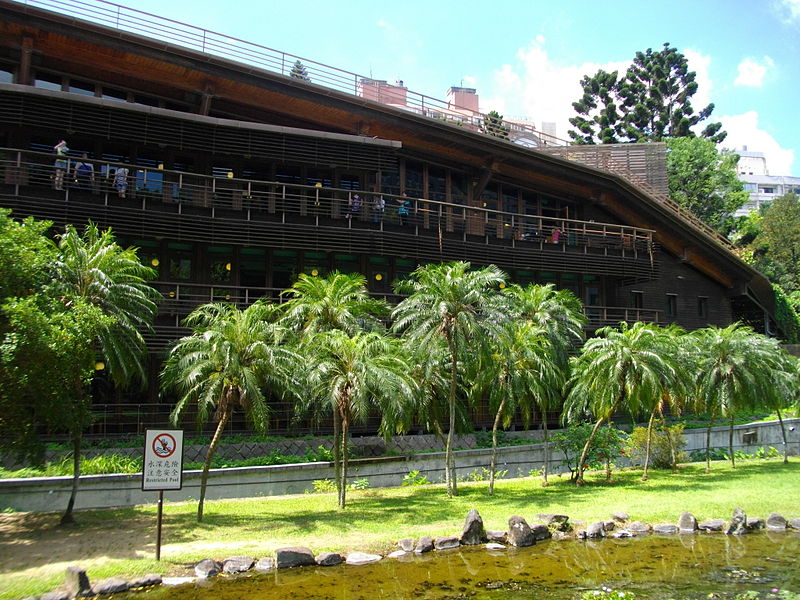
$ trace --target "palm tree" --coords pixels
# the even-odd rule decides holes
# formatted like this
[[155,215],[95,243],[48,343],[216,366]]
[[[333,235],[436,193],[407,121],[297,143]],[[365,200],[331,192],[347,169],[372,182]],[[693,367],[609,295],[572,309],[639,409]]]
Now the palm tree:
[[[89,223],[82,236],[70,224],[58,241],[58,257],[54,265],[54,286],[68,310],[77,309],[80,304],[91,305],[98,317],[93,326],[93,338],[96,352],[103,358],[96,365],[103,365],[115,385],[119,388],[135,380],[142,384],[146,381],[146,345],[141,332],[149,329],[157,311],[158,292],[145,282],[155,276],[154,271],[140,262],[134,248],[123,249],[116,243],[111,229],[100,231],[95,224]],[[85,400],[91,396],[88,387],[93,369],[89,365],[80,381],[75,382],[74,410],[69,411],[73,418],[69,425],[73,442],[73,484],[67,508],[61,520],[62,525],[74,522],[73,511],[79,483],[82,432],[89,419]],[[82,351],[76,348],[76,355]]]
[[[570,290],[556,290],[553,284],[538,285],[532,284],[525,287],[511,285],[507,290],[513,301],[515,308],[520,313],[520,317],[542,329],[552,351],[553,366],[560,371],[559,380],[566,379],[569,373],[569,358],[584,341],[585,337],[584,329],[587,319],[583,312],[581,302]],[[534,398],[541,414],[544,436],[544,465],[542,475],[542,486],[548,486],[549,456],[548,415],[559,408],[562,402],[562,386],[543,389]]]
[[445,473],[448,495],[455,495],[457,491],[455,464],[451,447],[456,427],[457,402],[461,361],[468,351],[473,355],[488,348],[487,340],[507,313],[505,300],[498,291],[499,285],[505,282],[506,275],[494,265],[471,271],[469,262],[444,263],[421,266],[412,273],[410,279],[398,285],[397,292],[411,294],[393,310],[394,330],[401,333],[409,342],[419,346],[423,352],[429,347],[433,358],[440,354],[434,351],[443,341],[447,348],[448,366],[448,429],[445,450]]
[[402,428],[404,404],[404,399],[414,395],[414,385],[409,366],[403,354],[401,345],[397,340],[376,332],[363,332],[350,336],[338,329],[313,335],[306,343],[308,363],[312,365],[308,373],[308,403],[329,406],[341,424],[340,447],[337,454],[341,457],[341,466],[336,471],[339,478],[337,482],[339,507],[345,508],[346,498],[350,428],[352,424],[364,421],[378,408],[382,416],[381,431],[389,436],[394,428]]
[[198,428],[202,428],[212,414],[217,426],[208,449],[203,468],[197,518],[201,522],[209,470],[224,429],[235,409],[241,408],[251,426],[262,433],[268,428],[269,409],[264,392],[265,387],[280,393],[292,393],[298,386],[291,376],[292,370],[299,362],[299,357],[289,348],[289,331],[275,322],[278,315],[278,306],[259,301],[244,310],[226,303],[211,303],[197,307],[182,323],[193,330],[193,334],[177,341],[171,350],[161,375],[162,389],[177,392],[178,401],[171,415],[172,423],[177,424],[188,407],[196,403]]
[[586,458],[593,439],[603,422],[609,420],[617,410],[624,407],[631,413],[637,413],[668,391],[677,376],[673,355],[668,354],[669,338],[661,327],[638,322],[632,325],[621,322],[619,328],[605,327],[598,330],[595,337],[588,340],[584,345],[579,356],[572,360],[572,375],[568,385],[569,389],[564,416],[566,420],[575,421],[590,412],[596,418],[596,422],[584,447],[577,468],[576,484],[582,485]]
[[[335,271],[325,277],[320,277],[301,274],[291,288],[283,293],[290,298],[283,306],[285,324],[299,333],[303,344],[316,333],[339,330],[351,335],[364,331],[372,331],[383,332],[385,328],[380,318],[388,313],[388,307],[385,301],[369,297],[365,277],[360,274],[346,274]],[[342,481],[340,470],[342,463],[339,453],[342,445],[340,413],[333,409],[333,453],[336,485]]]
[[548,397],[555,390],[557,394],[563,386],[563,373],[557,366],[550,343],[541,329],[527,322],[512,319],[507,322],[486,361],[478,365],[476,388],[480,395],[487,394],[490,407],[494,407],[495,416],[492,429],[492,451],[490,467],[489,494],[493,494],[496,465],[497,443],[497,431],[501,423],[507,428],[516,411],[520,410],[526,423],[530,421],[532,399]]
[[751,407],[758,403],[778,410],[786,405],[791,374],[790,360],[777,341],[756,333],[752,329],[737,322],[724,328],[710,327],[692,332],[697,360],[696,378],[695,382],[697,396],[700,407],[706,410],[710,416],[706,437],[706,452],[707,470],[710,470],[710,431],[715,417],[729,417],[729,452],[731,463],[735,468],[735,458],[733,448],[734,414],[736,410]]

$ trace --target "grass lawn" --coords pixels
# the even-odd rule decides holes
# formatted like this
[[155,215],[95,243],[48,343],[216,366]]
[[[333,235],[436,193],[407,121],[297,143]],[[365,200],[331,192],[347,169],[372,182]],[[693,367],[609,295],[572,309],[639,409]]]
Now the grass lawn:
[[207,557],[222,559],[232,555],[270,556],[281,546],[303,545],[315,552],[390,551],[398,538],[460,534],[467,511],[476,507],[487,529],[506,529],[509,516],[520,515],[533,522],[537,513],[561,513],[569,515],[572,522],[608,519],[613,511],[626,511],[632,519],[655,523],[675,523],[683,510],[691,511],[698,519],[730,517],[734,508],[741,507],[751,516],[765,517],[774,510],[787,518],[800,517],[800,462],[796,459],[786,465],[779,459],[739,461],[735,470],[726,462],[715,462],[707,475],[701,463],[682,465],[678,473],[651,470],[648,482],[640,482],[641,469],[616,471],[612,482],[606,482],[604,472],[589,473],[586,486],[579,488],[556,476],[546,488],[532,478],[498,480],[493,498],[488,496],[486,482],[461,483],[458,496],[448,500],[443,485],[353,491],[348,494],[348,508],[338,511],[335,493],[206,502],[204,523],[196,523],[196,503],[165,503],[161,563],[154,561],[156,507],[152,505],[121,509],[76,512],[77,525],[67,528],[58,527],[58,513],[21,513],[0,515],[0,599],[15,599],[48,591],[61,584],[65,567],[74,563],[86,568],[92,581],[115,575],[130,576],[153,572],[169,575],[190,574],[194,562]]

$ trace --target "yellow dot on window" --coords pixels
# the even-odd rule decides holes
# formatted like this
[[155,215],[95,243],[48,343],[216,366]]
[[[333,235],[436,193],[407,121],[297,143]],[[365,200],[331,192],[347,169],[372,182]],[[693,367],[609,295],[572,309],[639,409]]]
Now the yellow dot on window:
[[312,269],[311,271],[311,275],[313,276],[317,276],[319,273],[317,269]]
[[158,258],[154,258],[151,260],[151,264],[154,268],[155,267],[159,266],[160,262]]
[[502,282],[499,286],[500,289],[505,289],[506,285],[503,283]]
[[375,280],[380,281],[383,279],[383,275],[379,273],[375,275]]
[[96,371],[100,371],[104,370],[105,366],[105,364],[101,361],[97,361],[94,366],[94,368]]
[[231,271],[231,263],[226,263],[225,268],[226,271]]

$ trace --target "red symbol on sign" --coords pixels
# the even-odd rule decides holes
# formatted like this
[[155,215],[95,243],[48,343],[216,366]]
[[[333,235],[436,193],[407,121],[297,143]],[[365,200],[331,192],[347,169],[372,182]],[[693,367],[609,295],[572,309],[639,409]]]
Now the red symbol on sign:
[[173,454],[177,446],[175,438],[171,435],[167,433],[163,433],[156,436],[153,440],[152,447],[155,454],[161,458],[168,458]]

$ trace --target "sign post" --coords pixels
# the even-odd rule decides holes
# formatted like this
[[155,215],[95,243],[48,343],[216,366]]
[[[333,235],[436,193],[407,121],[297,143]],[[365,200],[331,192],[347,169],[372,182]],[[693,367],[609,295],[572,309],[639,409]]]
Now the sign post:
[[183,430],[178,430],[146,429],[142,478],[142,491],[159,491],[157,510],[157,532],[155,558],[160,561],[163,508],[163,490],[180,490],[182,486],[183,456]]

